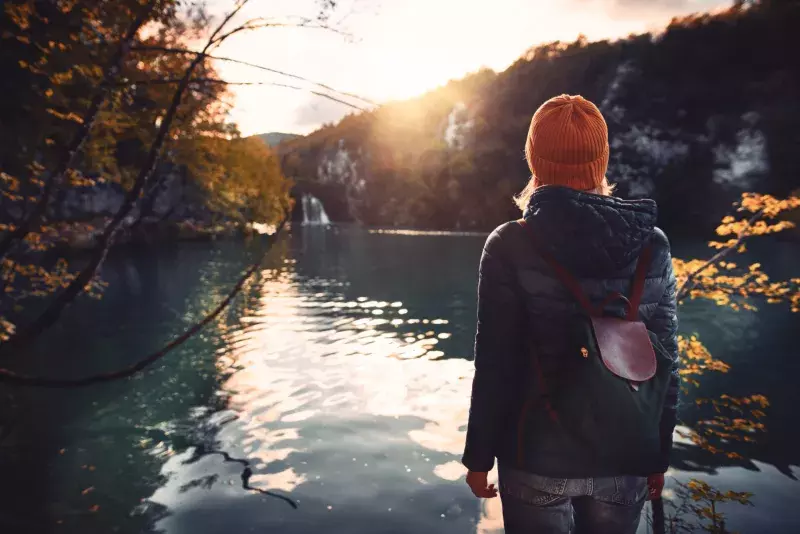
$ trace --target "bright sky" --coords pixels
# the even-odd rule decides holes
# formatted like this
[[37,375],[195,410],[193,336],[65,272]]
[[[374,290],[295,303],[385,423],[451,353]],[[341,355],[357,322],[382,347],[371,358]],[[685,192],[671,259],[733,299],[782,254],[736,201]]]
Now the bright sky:
[[[485,66],[500,71],[509,66],[529,47],[554,40],[572,41],[581,33],[591,39],[614,38],[663,28],[673,16],[729,6],[730,1],[708,0],[339,0],[331,22],[338,28],[351,34],[352,38],[319,29],[271,28],[235,35],[218,50],[218,54],[288,72],[381,102],[414,96]],[[302,91],[262,85],[235,87],[236,98],[232,116],[244,135],[276,131],[306,134],[327,122],[335,122],[351,110],[345,106]],[[238,21],[254,17],[275,17],[294,14],[308,16],[317,13],[319,0],[250,0]],[[221,63],[217,66],[224,79],[237,82],[268,81],[301,84],[293,80],[240,65]],[[212,13],[221,13],[232,6],[234,0],[209,0]]]

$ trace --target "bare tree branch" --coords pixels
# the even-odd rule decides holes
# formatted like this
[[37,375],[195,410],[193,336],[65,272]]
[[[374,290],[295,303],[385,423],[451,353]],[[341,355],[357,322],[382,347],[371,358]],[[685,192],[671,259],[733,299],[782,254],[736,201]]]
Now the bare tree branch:
[[314,29],[323,30],[349,38],[353,38],[351,34],[330,26],[322,24],[315,24],[312,19],[301,19],[297,22],[271,22],[266,19],[252,19],[216,38],[214,44],[216,45],[228,38],[238,33],[248,31],[252,31],[265,28],[293,28]]
[[233,10],[229,13],[226,16],[211,35],[208,40],[204,52],[206,51],[216,44],[221,43],[225,38],[217,40],[217,37],[232,18],[247,4],[249,0],[237,0],[236,4]]
[[[223,61],[247,66],[268,72],[284,76],[311,84],[321,88],[338,94],[356,99],[373,106],[377,106],[377,103],[369,99],[356,94],[338,90],[328,85],[318,82],[313,81],[304,77],[276,69],[232,58],[206,54],[209,59]],[[196,55],[201,53],[196,51],[186,49],[155,46],[140,46],[133,49],[136,51],[158,51],[168,53]]]
[[328,24],[323,20],[310,18],[297,15],[289,15],[278,18],[271,18],[259,17],[248,20],[230,31],[215,38],[213,44],[216,46],[229,37],[240,32],[254,30],[271,27],[285,27],[283,28],[298,27],[308,29],[317,29],[336,34],[352,39],[353,35]]
[[736,250],[748,236],[748,231],[756,221],[762,217],[764,209],[756,211],[747,221],[745,225],[739,232],[735,241],[718,252],[697,269],[687,275],[686,279],[681,284],[677,291],[677,300],[679,301],[685,298],[695,286],[695,279],[704,271],[724,258],[734,250]]
[[[121,47],[121,54],[132,49],[143,50],[151,50],[194,55],[181,78],[148,152],[146,159],[131,187],[124,197],[122,205],[105,228],[100,236],[88,263],[62,291],[58,293],[41,315],[24,327],[1,346],[4,351],[32,341],[59,319],[63,311],[78,295],[86,290],[104,261],[126,219],[139,202],[143,191],[147,190],[151,183],[165,143],[183,97],[192,82],[192,76],[197,66],[208,58],[238,63],[299,79],[300,77],[241,61],[211,56],[208,51],[220,44],[227,38],[235,34],[235,29],[226,33],[222,33],[225,27],[249,0],[238,0],[235,7],[222,21],[208,39],[201,52],[155,47],[135,47],[126,45]],[[352,105],[318,91],[310,91],[314,94],[338,101],[345,105]],[[327,90],[336,91],[322,84],[314,84]],[[367,101],[360,97],[341,92],[342,94]],[[88,128],[81,140],[81,144],[88,135]],[[254,28],[255,26],[245,24],[245,28]],[[131,40],[135,37],[136,32],[132,31]],[[111,78],[108,85],[114,83]],[[98,110],[103,100],[98,103]],[[68,161],[74,161],[72,157]]]
[[27,325],[2,345],[5,350],[31,341],[57,321],[66,306],[85,290],[95,276],[97,270],[103,262],[119,231],[122,223],[136,205],[142,192],[151,180],[161,155],[162,148],[176,114],[182,98],[188,86],[195,69],[207,56],[207,52],[217,35],[238,11],[246,4],[248,0],[239,0],[236,8],[226,16],[209,39],[202,52],[197,54],[187,68],[174,94],[166,114],[162,120],[155,138],[151,145],[146,159],[131,188],[127,193],[120,208],[103,231],[88,263],[64,290],[59,293],[41,315]]
[[[366,111],[369,109],[335,97],[329,94],[294,85],[277,82],[229,82],[221,79],[209,78],[197,78],[190,80],[190,84],[220,84],[232,86],[271,86],[287,88],[302,91],[306,91],[313,94],[336,102],[361,111]],[[117,85],[150,85],[180,83],[180,79],[176,78],[165,78],[167,79],[134,80],[124,83],[120,83]],[[349,96],[345,94],[342,96]]]
[[51,197],[60,185],[65,173],[76,166],[82,147],[89,137],[93,125],[106,98],[108,91],[114,84],[122,69],[122,62],[132,48],[132,42],[141,27],[149,18],[156,5],[156,1],[150,1],[144,7],[139,15],[132,21],[104,73],[102,81],[93,97],[78,129],[64,152],[57,166],[45,181],[41,196],[34,208],[23,221],[18,224],[14,231],[8,232],[0,243],[0,258],[5,256],[13,245],[23,240],[33,228],[38,225],[45,213]]
[[244,272],[228,294],[215,308],[173,340],[160,349],[144,357],[135,363],[115,372],[102,373],[78,379],[51,378],[18,374],[8,369],[0,368],[0,382],[4,382],[28,386],[55,388],[73,388],[87,386],[98,383],[112,381],[129,377],[141,371],[167,355],[170,351],[179,346],[194,335],[218,316],[230,303],[242,289],[247,281],[256,273],[279,236],[286,223],[285,217],[274,233],[267,237],[265,245],[266,252]]

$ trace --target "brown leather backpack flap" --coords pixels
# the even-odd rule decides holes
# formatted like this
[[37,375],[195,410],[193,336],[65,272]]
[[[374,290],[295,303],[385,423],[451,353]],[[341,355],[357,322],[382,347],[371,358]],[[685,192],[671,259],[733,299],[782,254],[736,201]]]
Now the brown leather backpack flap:
[[657,368],[655,353],[648,333],[644,323],[637,321],[631,321],[610,317],[591,317],[597,343],[601,358],[604,364],[611,372],[620,377],[635,383],[647,381],[654,376]]

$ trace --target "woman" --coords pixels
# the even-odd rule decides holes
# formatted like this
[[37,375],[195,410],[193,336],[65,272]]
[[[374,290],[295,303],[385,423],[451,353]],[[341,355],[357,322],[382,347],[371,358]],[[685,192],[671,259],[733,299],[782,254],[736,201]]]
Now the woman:
[[[653,200],[622,200],[614,197],[605,175],[609,156],[607,125],[596,105],[579,96],[560,95],[541,105],[532,118],[524,153],[533,178],[516,200],[524,219],[502,225],[489,236],[481,257],[478,296],[478,329],[475,344],[475,376],[463,464],[469,469],[467,481],[476,497],[493,498],[499,492],[486,481],[497,457],[506,533],[635,533],[645,498],[659,498],[669,460],[676,417],[677,391],[676,285],[667,238],[655,225],[658,210]],[[621,430],[604,399],[570,386],[584,365],[599,357],[600,340],[589,348],[576,346],[576,324],[589,325],[586,309],[601,310],[594,315],[624,316],[634,273],[641,270],[638,306],[627,317],[645,324],[655,354],[667,355],[663,389],[653,425]],[[641,443],[623,455],[598,451],[606,442]],[[640,385],[646,390],[649,382],[626,381],[614,375],[634,402]],[[648,462],[636,464],[625,457],[650,454]],[[635,441],[649,431],[656,437],[649,441]],[[577,407],[577,417],[566,414]]]

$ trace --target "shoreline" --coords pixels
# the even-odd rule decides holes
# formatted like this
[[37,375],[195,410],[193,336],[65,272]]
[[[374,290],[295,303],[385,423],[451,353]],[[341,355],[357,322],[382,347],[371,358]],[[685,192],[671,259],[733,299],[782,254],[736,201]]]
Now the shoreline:
[[[275,226],[258,223],[245,223],[229,221],[215,224],[200,223],[193,221],[166,221],[149,222],[145,221],[120,231],[113,246],[141,245],[146,246],[178,242],[208,242],[220,239],[242,239],[269,235],[275,231]],[[65,251],[86,251],[94,249],[105,225],[105,221],[99,224],[93,224],[77,222],[64,224],[68,225],[58,236],[59,241],[55,247]]]
[[[147,246],[180,242],[210,242],[223,239],[245,239],[272,234],[275,230],[274,225],[228,221],[213,224],[188,220],[182,221],[145,221],[122,230],[115,241],[114,246],[124,246],[128,245]],[[65,251],[86,251],[95,248],[107,220],[105,219],[88,222],[62,222],[63,228],[58,234],[55,248]],[[352,222],[332,222],[327,225],[309,225],[314,228],[358,226],[372,234],[487,236],[492,230],[473,230],[399,226],[370,226],[354,221]],[[798,225],[774,235],[775,240],[785,242],[800,242],[800,225],[794,216],[786,219]],[[301,221],[289,221],[286,230],[291,229],[295,224],[299,227],[306,227]],[[679,231],[669,232],[677,238],[689,236]]]

